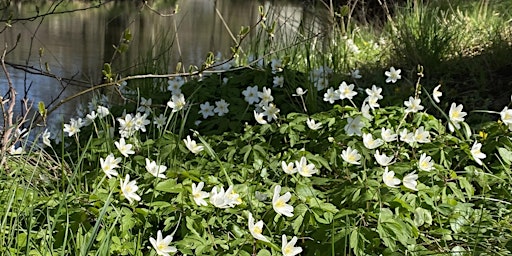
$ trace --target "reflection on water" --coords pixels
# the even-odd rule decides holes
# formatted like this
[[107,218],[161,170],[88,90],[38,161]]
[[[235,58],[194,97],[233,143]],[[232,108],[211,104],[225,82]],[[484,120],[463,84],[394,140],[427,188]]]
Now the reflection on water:
[[[18,99],[26,97],[34,102],[44,101],[48,105],[101,82],[102,76],[101,71],[105,62],[110,62],[114,52],[113,45],[118,45],[124,29],[129,29],[134,36],[127,52],[114,62],[114,69],[121,70],[131,67],[141,60],[140,56],[158,55],[163,49],[153,47],[163,41],[169,43],[169,73],[179,60],[185,65],[200,65],[209,52],[219,52],[226,56],[230,53],[230,48],[233,44],[233,40],[218,14],[216,8],[231,31],[236,35],[241,26],[253,25],[259,18],[258,8],[262,2],[254,0],[239,1],[235,0],[178,0],[179,12],[172,16],[163,16],[143,6],[140,1],[120,1],[110,2],[100,8],[95,8],[83,11],[48,16],[30,21],[17,22],[0,34],[0,44],[12,50],[6,55],[6,62],[21,64],[44,71],[48,71],[58,77],[69,78],[79,81],[70,85],[64,81],[46,76],[36,75],[9,68],[10,75],[18,93]],[[301,20],[303,10],[299,3],[281,3],[276,12],[288,16],[283,18],[289,23],[293,20]],[[36,15],[35,3],[16,3],[11,6],[9,11],[16,17],[27,17]],[[62,1],[61,6],[49,4],[39,4],[40,14],[54,7],[58,10],[87,7],[88,3],[77,1]],[[74,100],[63,105],[53,115],[53,121],[64,115],[66,123],[70,115],[74,114],[78,101]],[[155,1],[150,4],[162,14],[171,14],[176,1]],[[5,73],[1,72],[0,77],[1,87],[0,92],[4,96],[7,90]],[[43,53],[42,57],[38,56],[41,48]],[[2,19],[7,18],[5,12]],[[16,43],[18,36],[20,40]]]

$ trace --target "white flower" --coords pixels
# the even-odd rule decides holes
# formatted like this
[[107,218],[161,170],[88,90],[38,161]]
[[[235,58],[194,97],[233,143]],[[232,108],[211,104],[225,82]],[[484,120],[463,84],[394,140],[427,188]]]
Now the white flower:
[[372,109],[379,108],[380,106],[378,102],[378,98],[377,97],[369,96],[368,97],[367,96],[363,102],[366,102]]
[[429,143],[430,141],[430,133],[427,131],[425,131],[423,126],[421,126],[415,131],[414,136],[414,141],[420,143]]
[[303,96],[306,92],[307,94],[307,90],[303,90],[303,88],[299,87],[296,88],[296,93],[291,95],[294,96],[298,97]]
[[308,118],[306,122],[308,127],[313,130],[317,130],[321,128],[322,128],[322,124],[320,123],[316,123],[315,120]]
[[404,101],[404,105],[408,108],[404,111],[406,112],[410,112],[415,113],[424,109],[424,108],[421,104],[421,99],[410,96],[409,101]]
[[167,106],[172,109],[172,112],[177,112],[181,110],[186,106],[186,102],[183,94],[179,93],[181,94],[175,94],[171,96],[171,100],[169,102],[168,100]]
[[149,173],[158,178],[164,178],[166,177],[164,173],[167,169],[167,167],[163,165],[158,165],[157,166],[156,161],[151,161],[151,160],[147,158],[145,159],[146,165],[146,169]]
[[305,177],[310,177],[314,174],[318,172],[314,164],[308,164],[307,161],[306,157],[302,156],[300,160],[301,161],[295,161],[295,164],[297,172],[301,175]]
[[264,125],[262,124],[267,124],[267,122],[264,118],[264,113],[259,113],[255,110],[253,111],[255,119],[258,123]]
[[224,209],[225,208],[231,208],[241,203],[239,196],[239,195],[233,192],[233,186],[231,186],[225,191],[223,187],[219,189],[215,186],[210,193],[210,203],[215,206],[215,207]]
[[277,115],[280,111],[280,109],[276,107],[273,103],[269,103],[269,105],[266,105],[262,106],[262,108],[264,111],[263,115],[267,116],[267,119],[269,122],[276,118],[277,121]]
[[186,139],[183,139],[184,142],[187,148],[194,154],[198,154],[199,152],[203,151],[204,147],[205,146],[197,145],[196,141],[191,139],[189,134]]
[[98,117],[101,118],[102,118],[110,114],[109,109],[103,106],[98,106],[96,112],[97,110]]
[[119,130],[121,137],[129,137],[133,135],[136,130],[135,127],[135,120],[132,116],[131,114],[126,114],[124,118],[120,118],[116,119],[120,122]]
[[200,111],[198,113],[202,115],[204,119],[205,119],[210,116],[214,116],[214,106],[210,105],[209,101],[204,103],[200,104]]
[[248,220],[249,231],[254,238],[262,241],[269,242],[269,241],[266,237],[262,235],[263,227],[264,224],[262,220],[261,220],[256,223],[253,217],[252,213],[249,213]]
[[276,87],[280,87],[282,88],[284,84],[284,77],[282,76],[277,76],[273,78],[273,86]]
[[376,98],[378,100],[383,99],[383,96],[381,95],[382,91],[382,88],[378,87],[374,85],[373,84],[371,89],[368,89],[368,87],[365,91],[369,97]]
[[334,90],[332,87],[326,90],[328,91],[325,94],[324,92],[324,96],[323,100],[332,104],[337,100],[338,100],[340,96],[339,97],[338,90]]
[[97,116],[98,116],[96,112],[97,111],[91,111],[91,113],[87,114],[83,125],[86,126],[87,126],[93,123]]
[[401,71],[402,70],[398,69],[396,71],[394,67],[391,67],[390,70],[385,72],[386,77],[387,75],[386,82],[387,83],[391,83],[389,82],[396,83],[397,81],[397,80],[401,79],[401,74],[400,76]]
[[183,77],[170,77],[168,81],[168,88],[167,86],[168,91],[171,91],[172,95],[177,95],[181,94],[181,88],[185,81]]
[[371,121],[372,119],[373,121],[373,117],[370,113],[370,105],[367,103],[365,102],[364,101],[362,106],[361,109],[362,116]]
[[407,129],[405,127],[400,133],[400,140],[409,144],[411,144],[415,142],[415,140],[414,133],[409,133]]
[[216,106],[214,110],[214,113],[216,113],[220,116],[224,116],[223,115],[228,113],[229,111],[228,107],[229,107],[230,104],[228,103],[223,99],[219,100],[221,101],[216,101],[215,104]]
[[295,245],[298,239],[295,235],[288,243],[286,235],[283,234],[282,237],[282,250],[283,256],[294,256],[299,254],[302,252],[302,248],[300,247],[295,247]]
[[118,174],[118,172],[114,169],[119,167],[118,163],[119,164],[122,160],[121,158],[115,158],[113,154],[111,152],[105,159],[101,158],[100,159],[100,164],[101,168],[109,179],[113,176],[117,176]]
[[165,125],[167,120],[165,116],[162,114],[161,113],[158,117],[154,117],[153,122],[155,124],[158,129],[162,129]]
[[512,109],[508,109],[508,107],[506,107],[500,112],[500,116],[501,120],[504,124],[509,126],[512,125]]
[[276,59],[272,59],[271,61],[271,65],[272,73],[274,74],[278,72],[282,72],[283,70],[283,66],[280,60]]
[[199,182],[196,187],[196,183],[192,183],[192,195],[195,203],[200,206],[207,206],[207,202],[204,200],[209,197],[209,193],[202,191],[202,190],[204,186],[204,182]]
[[366,148],[370,149],[374,149],[384,144],[384,141],[381,139],[374,139],[372,135],[373,134],[367,133],[369,134],[364,134],[362,135],[363,139],[363,143]]
[[134,129],[138,131],[139,130],[143,132],[146,132],[146,130],[145,126],[151,123],[150,122],[147,118],[148,115],[146,114],[141,115],[141,113],[137,113],[134,118]]
[[125,140],[126,139],[122,138],[118,141],[120,142],[114,142],[115,145],[120,152],[123,156],[128,157],[128,155],[136,153],[132,150],[133,145],[131,144],[126,144]]
[[376,150],[376,154],[375,152],[374,156],[378,164],[382,166],[386,166],[390,165],[393,159],[393,156],[389,156],[389,157],[384,153],[380,154],[378,150]]
[[281,196],[280,194],[281,190],[281,186],[277,184],[274,190],[273,198],[272,202],[274,211],[280,215],[284,215],[288,217],[293,217],[293,206],[292,206],[286,203],[291,199],[291,194],[290,192],[286,192],[285,194]]
[[436,103],[439,103],[440,101],[439,97],[443,96],[442,95],[442,92],[440,91],[439,90],[441,86],[441,84],[439,84],[439,85],[435,87],[432,93],[433,98]]
[[347,85],[346,82],[343,81],[340,85],[338,90],[339,96],[339,97],[341,100],[346,99],[344,98],[351,100],[356,94],[357,96],[357,92],[354,91],[354,84]]
[[354,70],[350,73],[352,74],[350,74],[353,79],[359,79],[363,77],[360,75],[360,71],[357,69]]
[[482,161],[480,160],[486,158],[486,155],[483,153],[481,151],[482,144],[475,141],[471,149],[471,154],[473,158],[479,165],[483,165]]
[[428,172],[432,170],[434,162],[433,162],[431,157],[426,155],[426,153],[423,153],[420,157],[420,159],[418,163],[418,166],[420,170],[426,171]]
[[130,182],[130,177],[127,173],[125,180],[124,181],[121,177],[120,182],[121,192],[126,199],[127,199],[131,204],[133,200],[139,201],[141,200],[140,196],[135,193],[138,189],[138,187],[135,180],[131,181]]
[[146,99],[143,97],[141,97],[139,107],[137,109],[138,112],[144,112],[146,114],[150,114],[151,110],[152,100],[151,98],[147,99]]
[[269,88],[264,87],[262,92],[258,92],[258,97],[261,98],[261,103],[262,105],[266,105],[274,100],[273,96],[271,94],[271,89]]
[[288,164],[284,161],[282,161],[282,169],[285,173],[289,174],[293,174],[297,172],[297,170],[294,166],[294,163],[292,162],[288,163]]
[[351,164],[358,165],[360,165],[360,162],[361,156],[357,150],[350,147],[349,147],[345,150],[343,150],[341,156],[343,160]]
[[362,135],[362,131],[360,130],[364,127],[364,123],[361,120],[361,116],[357,116],[355,117],[356,118],[348,117],[347,121],[347,125],[345,125],[344,129],[347,134],[347,135],[351,136],[353,135],[357,135],[361,136]]
[[242,93],[244,96],[244,100],[248,102],[251,105],[260,101],[259,97],[258,86],[248,86]]
[[80,132],[80,128],[82,127],[82,123],[81,123],[80,119],[76,119],[72,118],[70,120],[70,124],[64,124],[64,128],[63,131],[68,133],[69,138],[70,137]]
[[383,182],[389,187],[391,187],[396,188],[401,182],[401,180],[393,176],[395,175],[394,171],[388,171],[388,167],[386,167],[384,172],[383,175]]
[[50,140],[51,134],[46,128],[42,135],[42,138],[43,144],[49,147],[51,147],[51,142]]
[[413,172],[408,174],[405,176],[404,177],[402,181],[404,186],[412,190],[417,191],[417,187],[416,189],[417,183],[418,175],[414,173],[416,172],[414,170]]
[[153,237],[150,237],[150,242],[156,251],[158,255],[163,256],[169,256],[169,253],[173,253],[177,252],[177,248],[173,246],[169,246],[173,239],[172,235],[168,235],[164,238],[163,239],[162,233],[159,229],[157,233],[157,237],[156,241]]
[[381,136],[384,141],[389,142],[396,141],[397,139],[397,134],[393,133],[394,132],[390,129],[384,128],[384,126],[381,130]]
[[464,122],[464,118],[467,114],[467,113],[462,111],[463,107],[463,105],[462,104],[458,105],[456,103],[452,103],[449,112],[449,117],[450,121],[448,124],[450,131],[452,132],[456,129],[460,129],[460,122]]

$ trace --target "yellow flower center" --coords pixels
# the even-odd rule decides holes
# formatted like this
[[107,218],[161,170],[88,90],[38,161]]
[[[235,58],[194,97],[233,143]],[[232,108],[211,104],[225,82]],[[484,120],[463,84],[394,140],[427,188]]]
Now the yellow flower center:
[[275,205],[276,205],[276,207],[280,208],[285,206],[285,202],[281,199],[278,199]]
[[254,233],[260,235],[262,233],[262,229],[260,228],[258,227],[260,226],[254,226],[253,231]]

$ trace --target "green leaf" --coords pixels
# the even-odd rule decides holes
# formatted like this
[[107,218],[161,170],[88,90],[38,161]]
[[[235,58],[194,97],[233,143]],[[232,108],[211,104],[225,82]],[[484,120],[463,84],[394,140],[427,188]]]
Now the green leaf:
[[167,180],[160,182],[155,186],[155,190],[160,191],[171,193],[180,193],[184,191],[183,186],[180,182],[180,184],[177,184],[177,179],[167,179]]
[[499,149],[498,147],[498,152],[503,161],[508,165],[511,165],[512,161],[512,152],[506,148],[500,147]]

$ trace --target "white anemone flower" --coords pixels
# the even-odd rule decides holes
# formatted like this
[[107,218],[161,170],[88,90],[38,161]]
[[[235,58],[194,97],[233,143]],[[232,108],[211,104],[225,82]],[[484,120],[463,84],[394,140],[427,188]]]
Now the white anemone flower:
[[415,113],[424,109],[424,108],[421,104],[421,99],[410,96],[408,101],[404,101],[404,105],[408,108],[404,111],[406,112],[410,112]]
[[441,84],[439,84],[439,85],[435,87],[432,93],[433,98],[436,103],[440,103],[440,99],[438,99],[442,96],[442,92],[440,91],[439,90],[441,86]]
[[389,157],[384,153],[380,154],[378,150],[377,149],[374,155],[374,156],[378,164],[382,166],[386,166],[390,165],[393,159],[393,156],[389,156]]
[[311,177],[313,174],[318,173],[318,168],[317,170],[314,164],[308,164],[306,157],[302,156],[300,160],[301,161],[295,161],[295,164],[297,172],[302,176],[307,177]]
[[312,130],[317,130],[322,128],[322,124],[320,123],[316,123],[314,119],[312,119],[308,118],[306,122],[308,127]]
[[138,187],[135,180],[130,181],[130,177],[128,173],[123,181],[122,177],[120,180],[120,188],[123,195],[131,204],[133,200],[139,201],[141,200],[140,196],[135,193],[138,189]]
[[384,144],[384,141],[381,139],[374,139],[371,133],[366,133],[362,136],[363,138],[363,143],[366,148],[370,149],[374,149]]
[[412,190],[417,191],[417,187],[416,189],[417,183],[418,175],[417,175],[414,170],[413,172],[408,174],[405,176],[404,177],[402,181],[404,186]]
[[172,235],[167,235],[164,239],[161,230],[157,230],[157,238],[155,239],[152,237],[149,238],[150,242],[155,250],[156,250],[157,254],[161,256],[167,256],[171,255],[168,253],[173,253],[177,252],[177,248],[169,245],[171,243],[173,239]]
[[464,118],[467,114],[467,113],[462,111],[463,107],[463,105],[462,104],[458,105],[456,103],[452,103],[449,112],[449,117],[450,121],[448,124],[449,128],[452,133],[456,129],[460,129],[460,122],[464,122]]
[[347,134],[347,135],[351,136],[353,135],[357,135],[361,136],[363,134],[362,133],[361,129],[365,126],[361,119],[361,116],[356,116],[355,118],[349,117],[347,119],[347,125],[345,125],[344,129]]
[[242,93],[244,97],[244,100],[250,104],[251,105],[260,101],[258,87],[257,85],[253,86],[248,86]]
[[414,136],[414,141],[420,143],[430,143],[430,134],[428,130],[427,132],[423,126],[421,126],[415,131]]
[[264,125],[262,124],[267,124],[268,122],[263,118],[265,117],[264,113],[259,113],[255,110],[253,111],[255,119],[258,123]]
[[354,84],[347,85],[346,82],[343,81],[340,85],[338,91],[339,95],[339,99],[344,100],[342,99],[347,99],[351,100],[357,93],[358,92],[354,91]]
[[288,243],[286,235],[283,234],[282,237],[282,250],[283,256],[293,256],[297,255],[301,253],[303,249],[300,247],[295,247],[295,245],[298,239],[295,235]]
[[216,101],[215,103],[216,107],[214,109],[214,113],[216,113],[219,115],[217,116],[222,116],[228,113],[229,112],[229,108],[228,108],[230,104],[228,103],[223,99],[219,100],[221,101]]
[[287,163],[284,161],[282,161],[282,169],[285,173],[290,174],[294,174],[298,171],[297,170],[295,167],[293,162]]
[[429,172],[433,169],[433,166],[434,162],[433,162],[431,157],[426,155],[426,153],[423,153],[420,157],[418,164],[418,168],[421,170]]
[[361,156],[357,150],[350,147],[346,148],[348,149],[342,151],[341,156],[343,160],[351,164],[358,165],[362,164],[359,162],[361,158]]
[[397,140],[397,137],[398,135],[394,133],[391,129],[388,129],[383,127],[382,129],[381,127],[381,136],[384,141],[388,142],[392,142]]
[[500,113],[500,118],[503,123],[509,126],[512,125],[512,109],[508,109],[508,107],[505,107]]
[[145,159],[146,165],[146,169],[149,173],[158,178],[166,178],[165,174],[164,173],[167,169],[167,167],[163,165],[157,165],[156,161],[151,161],[151,160],[147,158]]
[[171,96],[171,100],[169,102],[168,100],[167,106],[172,109],[172,112],[177,112],[181,110],[186,106],[186,102],[183,94],[179,93],[181,94],[176,94]]
[[273,200],[272,199],[273,208],[276,213],[280,215],[283,215],[289,217],[293,217],[293,210],[294,210],[293,206],[292,206],[286,203],[291,199],[291,193],[287,191],[284,195],[280,196],[281,191],[281,187],[280,185],[276,185],[274,189]]
[[471,154],[473,158],[479,165],[483,165],[481,159],[485,159],[486,158],[486,154],[482,153],[481,150],[482,144],[475,141],[471,149]]
[[383,174],[383,182],[389,187],[396,188],[401,182],[399,178],[394,177],[395,175],[394,171],[389,171],[387,166]]
[[200,145],[197,144],[196,141],[191,139],[189,134],[186,139],[183,139],[184,142],[187,148],[190,151],[194,154],[198,154],[200,152],[204,150],[204,146]]
[[122,160],[121,158],[115,158],[113,154],[111,152],[105,159],[101,158],[100,159],[100,164],[101,168],[109,179],[113,177],[111,176],[118,176],[118,172],[114,169],[119,167],[118,163],[119,164]]
[[390,70],[385,72],[386,77],[387,75],[386,82],[387,83],[396,83],[397,81],[397,80],[401,79],[401,74],[400,76],[401,71],[400,69],[396,69],[393,67],[391,67]]
[[120,152],[124,157],[128,157],[130,154],[134,154],[135,153],[132,149],[133,145],[131,144],[126,144],[125,140],[124,138],[120,138],[119,142],[114,142],[115,145]]
[[194,202],[199,206],[207,206],[207,203],[205,199],[209,197],[210,194],[202,190],[204,186],[204,182],[200,182],[196,185],[195,183],[192,183],[192,194]]
[[265,242],[269,242],[269,240],[264,236],[262,234],[264,222],[261,220],[255,223],[255,219],[253,217],[252,213],[249,213],[248,220],[248,224],[249,230],[251,234],[254,238]]
[[206,102],[201,104],[200,105],[200,109],[198,113],[202,115],[204,120],[210,116],[214,116],[215,115],[214,110],[214,106],[209,103],[211,102]]

